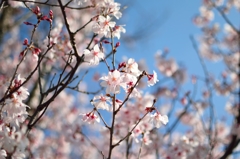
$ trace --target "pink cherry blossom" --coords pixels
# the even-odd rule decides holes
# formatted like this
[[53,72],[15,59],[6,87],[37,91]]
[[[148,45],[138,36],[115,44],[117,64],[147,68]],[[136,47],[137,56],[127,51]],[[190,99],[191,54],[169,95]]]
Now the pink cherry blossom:
[[23,44],[24,45],[28,45],[28,40],[29,39],[25,38]]

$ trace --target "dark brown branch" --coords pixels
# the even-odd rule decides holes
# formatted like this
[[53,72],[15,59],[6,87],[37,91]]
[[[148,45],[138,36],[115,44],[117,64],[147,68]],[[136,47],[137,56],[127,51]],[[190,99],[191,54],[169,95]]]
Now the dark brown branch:
[[[225,153],[223,155],[220,159],[225,159],[230,155],[234,152],[233,151],[238,145],[240,141],[240,137],[239,139],[238,136],[240,134],[234,134],[233,136],[232,134],[231,140],[226,150],[225,149]],[[235,122],[234,124],[238,126],[240,125],[240,108],[239,106],[238,113],[238,114],[235,118]]]
[[[14,0],[12,1],[22,2],[26,3],[26,2],[38,4],[45,5],[53,7],[60,7],[62,6],[55,4],[51,4],[47,2],[50,0],[48,0],[45,2],[41,2],[30,0]],[[82,10],[96,7],[94,5],[90,5],[90,6],[81,7],[77,7],[65,6],[65,8],[77,10]]]

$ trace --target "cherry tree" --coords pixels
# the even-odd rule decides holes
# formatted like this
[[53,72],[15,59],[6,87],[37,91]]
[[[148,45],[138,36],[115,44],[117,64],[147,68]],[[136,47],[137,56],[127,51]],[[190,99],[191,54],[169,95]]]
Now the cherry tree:
[[[169,58],[170,54],[168,48],[156,53],[155,58],[157,64],[155,70],[149,71],[143,63],[137,61],[133,58],[118,58],[125,55],[119,49],[121,45],[121,37],[127,34],[125,26],[120,20],[124,15],[124,6],[113,0],[45,0],[2,0],[0,4],[0,67],[0,104],[1,108],[0,121],[0,145],[1,149],[0,158],[9,158],[18,159],[25,158],[48,159],[81,158],[85,159],[98,158],[108,159],[113,158],[150,158],[182,159],[203,158],[212,159],[232,157],[236,157],[240,150],[239,145],[240,137],[239,76],[240,36],[240,29],[228,17],[229,12],[240,13],[240,0],[203,0],[199,15],[193,18],[193,23],[203,31],[200,37],[191,36],[190,39],[201,64],[204,74],[203,76],[198,74],[188,77],[186,68],[181,67],[174,58]],[[204,60],[215,61],[220,61],[225,68],[221,72],[220,78],[213,77]],[[231,124],[226,120],[221,120],[217,115],[216,109],[226,109],[228,113],[227,117],[232,118]],[[219,108],[213,100],[216,93],[227,101],[225,108]],[[187,78],[191,78],[191,84],[193,90],[183,91],[182,87]],[[221,16],[225,21],[223,28],[215,21],[214,16]],[[197,88],[198,83],[206,88],[202,94]],[[177,129],[180,123],[188,130],[183,132]],[[165,84],[166,79],[172,84]]]

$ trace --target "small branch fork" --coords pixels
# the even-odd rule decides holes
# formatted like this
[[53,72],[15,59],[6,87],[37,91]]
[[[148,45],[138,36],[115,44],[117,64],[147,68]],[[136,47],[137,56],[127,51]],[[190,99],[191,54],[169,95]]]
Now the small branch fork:
[[[31,130],[31,129],[41,118],[44,114],[50,104],[64,89],[69,87],[68,85],[75,79],[74,76],[75,75],[78,68],[84,61],[84,55],[80,56],[79,55],[76,47],[75,38],[75,34],[81,30],[86,26],[92,21],[92,19],[74,33],[70,30],[70,28],[69,24],[67,20],[67,16],[65,12],[65,8],[69,8],[68,5],[70,2],[66,5],[62,4],[61,0],[58,0],[59,4],[57,7],[60,7],[64,19],[65,25],[69,35],[71,46],[72,44],[73,53],[74,54],[70,53],[68,58],[65,62],[65,66],[62,72],[59,77],[57,84],[54,87],[51,83],[49,89],[47,89],[44,93],[43,89],[42,82],[39,76],[38,80],[38,84],[40,88],[40,95],[41,95],[39,104],[30,118],[28,125],[28,129],[27,132]],[[3,98],[1,100],[0,98],[0,103],[2,103],[21,87],[29,81],[33,75],[37,70],[39,75],[41,74],[41,70],[40,65],[41,65],[46,54],[51,50],[54,45],[50,45],[50,34],[52,27],[52,23],[50,23],[50,29],[48,35],[48,41],[47,50],[39,56],[39,59],[37,64],[33,71],[29,74],[25,81],[24,81],[17,87],[13,89],[10,89],[16,75],[19,67],[23,61],[24,58],[27,54],[27,52],[32,45],[33,41],[33,36],[40,22],[39,18],[38,21],[36,25],[32,25],[34,26],[31,37],[30,42],[30,44],[25,49],[23,52],[23,56],[16,68],[13,75],[8,88]],[[39,4],[42,2],[28,1],[20,1],[18,2],[23,2],[28,9],[32,12],[34,11],[31,8],[27,6],[26,2],[33,2],[37,4]],[[71,62],[74,55],[76,59],[76,64],[72,67]],[[52,92],[53,92],[52,96],[47,100],[43,102],[45,97]],[[90,47],[91,44],[96,36],[95,33],[88,45],[87,48]],[[66,67],[70,67],[72,69],[64,76]],[[50,5],[47,1],[43,3],[46,5]],[[2,1],[1,6],[5,5]],[[40,116],[38,114],[41,112]],[[52,80],[54,79],[55,75],[54,76]]]
[[[210,108],[210,115],[209,134],[209,140],[211,147],[211,151],[209,153],[209,154],[211,158],[211,152],[213,150],[214,146],[214,143],[215,139],[212,139],[211,135],[212,129],[212,122],[214,118],[214,111],[212,99],[212,92],[211,94],[212,89],[210,87],[209,74],[203,60],[198,51],[196,43],[193,37],[191,36],[190,38],[192,42],[194,48],[197,53],[206,77],[206,83],[208,90],[210,94],[209,100]],[[238,134],[232,134],[231,136],[231,140],[226,148],[226,149],[220,159],[225,159],[232,154],[233,154],[234,149],[237,147],[240,142],[240,139]],[[225,21],[236,33],[238,37],[237,39],[238,41],[238,51],[240,51],[240,30],[236,28],[232,22],[231,22],[222,9],[215,5],[213,1],[209,1],[211,2],[213,7],[217,10]],[[237,111],[238,111],[237,115],[234,118],[233,126],[232,127],[240,125],[240,106]],[[238,78],[240,78],[240,74],[238,71]],[[240,91],[239,92],[238,90],[237,95],[240,95]],[[238,67],[240,67],[240,63],[239,62]],[[215,138],[216,136],[216,131],[215,133]]]
[[[39,55],[39,59],[37,64],[31,73],[27,76],[25,81],[24,81],[17,87],[12,89],[11,87],[13,82],[15,78],[19,67],[22,63],[28,51],[33,44],[33,37],[35,33],[40,22],[41,15],[38,15],[38,19],[37,24],[33,25],[34,27],[31,36],[30,40],[30,44],[25,48],[23,52],[23,56],[17,66],[11,79],[7,90],[4,96],[0,99],[0,103],[4,106],[4,102],[6,99],[11,97],[13,93],[17,91],[17,90],[28,82],[37,70],[39,75],[38,82],[39,87],[40,91],[40,95],[41,95],[39,104],[34,111],[32,116],[31,116],[28,124],[28,128],[27,132],[31,130],[31,129],[41,118],[44,114],[51,102],[53,102],[58,95],[66,88],[70,88],[69,84],[73,82],[75,78],[75,75],[79,66],[84,62],[84,55],[79,56],[78,51],[76,47],[75,38],[76,33],[77,33],[86,27],[93,19],[92,17],[89,22],[88,22],[76,31],[72,32],[70,28],[65,10],[66,7],[72,9],[74,8],[67,6],[73,1],[71,0],[65,5],[63,5],[62,1],[58,0],[59,5],[49,4],[49,0],[46,1],[46,2],[26,1],[15,0],[18,2],[23,2],[26,7],[32,12],[34,11],[28,6],[26,2],[31,2],[36,4],[40,4],[58,7],[61,9],[66,28],[68,32],[70,41],[72,48],[72,50],[69,55],[67,60],[65,61],[65,65],[57,81],[56,85],[52,85],[53,80],[56,76],[53,77],[50,84],[50,87],[44,92],[41,78],[40,77],[42,70],[40,66],[42,65],[43,59],[45,59],[46,54],[51,50],[54,44],[50,45],[50,35],[52,28],[52,22],[50,22],[50,28],[48,34],[48,41],[47,50],[43,53]],[[86,48],[88,49],[92,43],[94,38],[98,35],[94,34],[92,38]],[[76,57],[76,62],[74,66],[71,65],[72,60],[74,55],[75,59]],[[53,93],[52,95],[48,100],[44,101],[45,97],[49,95],[49,93]],[[70,67],[72,69],[67,73],[65,73],[67,67]],[[2,9],[5,1],[2,1],[0,5]],[[85,9],[90,8],[95,6],[90,6],[82,8]],[[82,92],[85,93],[97,93],[95,92]],[[80,7],[75,9],[81,9]],[[40,111],[42,113],[39,115]],[[76,90],[79,91],[81,90]]]
[[[42,103],[44,96],[42,96],[40,101],[39,105],[32,116],[31,117],[28,126],[28,130],[30,130],[40,119],[45,112],[50,103],[53,102],[56,97],[66,88],[67,88],[70,83],[71,83],[78,68],[84,61],[84,55],[80,56],[79,55],[76,46],[75,39],[75,35],[70,29],[69,22],[68,24],[67,17],[65,11],[65,7],[67,7],[62,4],[61,0],[58,0],[60,9],[61,9],[62,13],[65,23],[66,28],[68,32],[70,38],[70,42],[72,46],[73,50],[73,53],[76,59],[76,64],[70,68],[72,68],[63,78],[63,74],[65,71],[66,67],[70,65],[72,57],[70,54],[66,63],[66,64],[58,80],[57,85],[46,91],[43,95],[48,94],[53,91],[54,92],[53,94],[46,102]],[[43,110],[39,117],[36,116]]]
[[[114,144],[111,142],[110,147],[109,154],[107,159],[110,159],[111,158],[111,154],[113,150],[116,146],[120,145],[120,143],[127,139],[129,136],[130,138],[130,136],[134,130],[140,123],[149,113],[148,110],[136,123],[123,138],[118,141]],[[110,129],[111,133],[110,136],[111,134],[110,139],[112,135],[113,138],[113,132],[111,130],[113,130],[113,126],[114,126],[113,124],[112,127]],[[154,98],[152,106],[150,107],[154,108],[154,103],[155,105],[156,101]],[[113,119],[114,121],[114,118]]]

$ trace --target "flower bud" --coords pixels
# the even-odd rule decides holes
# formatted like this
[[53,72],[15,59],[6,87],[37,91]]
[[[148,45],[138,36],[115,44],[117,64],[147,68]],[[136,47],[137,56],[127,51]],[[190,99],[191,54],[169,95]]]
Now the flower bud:
[[120,46],[120,42],[117,42],[115,46],[115,48],[119,47]]
[[23,44],[24,45],[28,45],[28,40],[29,39],[25,38]]
[[53,11],[51,9],[49,12],[50,19],[53,19]]
[[24,24],[29,25],[34,25],[32,23],[28,22],[24,22]]
[[32,10],[34,14],[39,15],[40,11],[40,9],[37,5],[36,8],[35,8]]

